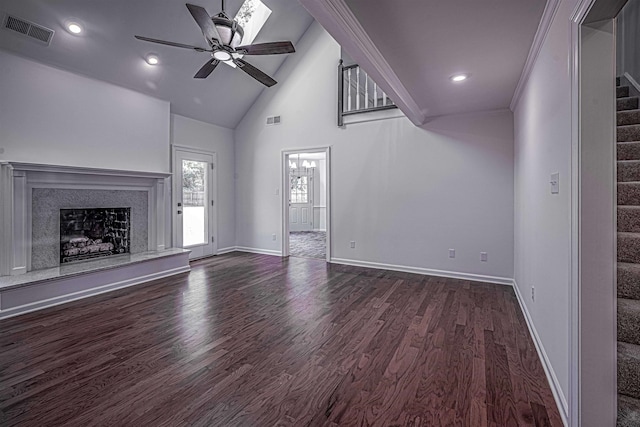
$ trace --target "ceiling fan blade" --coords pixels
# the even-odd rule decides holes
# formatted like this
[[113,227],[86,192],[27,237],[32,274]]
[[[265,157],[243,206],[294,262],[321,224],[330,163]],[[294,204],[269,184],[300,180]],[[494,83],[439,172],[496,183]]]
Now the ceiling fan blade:
[[277,83],[274,79],[252,65],[240,58],[233,60],[239,68],[252,77],[266,86],[271,87]]
[[219,44],[221,40],[220,36],[210,16],[203,7],[187,3],[186,5],[189,11],[196,22],[201,29],[204,35],[210,43],[215,40],[216,44]]
[[255,44],[236,47],[236,51],[241,54],[254,55],[260,55],[283,54],[292,53],[296,51],[293,45],[290,41],[280,41],[278,42],[274,42]]
[[188,45],[179,43],[162,40],[156,39],[135,35],[134,37],[139,40],[155,43],[176,47],[190,49],[200,52],[212,51],[206,49],[195,46]]
[[211,60],[204,64],[199,71],[195,74],[194,78],[201,79],[207,78],[214,70],[216,68],[220,61],[216,59],[211,59]]

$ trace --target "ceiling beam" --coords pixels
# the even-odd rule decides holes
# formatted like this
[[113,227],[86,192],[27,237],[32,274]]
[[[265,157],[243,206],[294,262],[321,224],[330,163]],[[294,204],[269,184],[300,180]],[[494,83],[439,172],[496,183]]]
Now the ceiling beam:
[[402,83],[382,54],[377,48],[344,0],[298,0],[308,11],[376,83],[394,102],[398,107],[411,121],[414,125],[419,126],[425,123],[426,115],[420,108],[411,94]]

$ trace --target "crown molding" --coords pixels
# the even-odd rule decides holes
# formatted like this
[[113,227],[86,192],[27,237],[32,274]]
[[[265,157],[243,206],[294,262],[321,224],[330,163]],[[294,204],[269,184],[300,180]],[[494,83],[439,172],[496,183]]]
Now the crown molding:
[[322,27],[331,35],[386,93],[406,116],[417,126],[424,124],[426,116],[409,92],[405,87],[359,22],[351,10],[343,0],[298,0]]
[[530,49],[522,72],[510,104],[510,110],[514,111],[530,77],[531,73],[536,62],[560,4],[560,0],[548,0],[544,10]]

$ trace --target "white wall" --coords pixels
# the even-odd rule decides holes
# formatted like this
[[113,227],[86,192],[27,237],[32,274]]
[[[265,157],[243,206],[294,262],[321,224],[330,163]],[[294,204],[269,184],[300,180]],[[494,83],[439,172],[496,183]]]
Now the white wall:
[[[513,117],[509,110],[438,118],[421,128],[414,127],[405,117],[350,125],[344,130],[336,126],[337,67],[341,47],[315,22],[298,44],[296,53],[287,60],[276,76],[279,85],[264,91],[236,129],[237,245],[275,251],[280,251],[280,241],[272,241],[272,234],[281,235],[281,203],[276,191],[281,185],[281,149],[332,146],[332,256],[336,258],[508,278],[513,277]],[[282,115],[282,126],[263,125],[266,115]],[[489,262],[480,262],[480,251],[489,252]],[[448,248],[456,248],[456,259],[448,259]],[[351,240],[357,241],[355,250],[348,247]]]
[[618,16],[617,39],[618,46],[617,63],[617,75],[621,77],[625,72],[632,76],[636,82],[640,83],[640,0],[629,0]]
[[218,194],[217,206],[218,222],[218,249],[223,249],[235,246],[235,204],[234,171],[235,163],[233,130],[226,128],[202,122],[178,115],[171,114],[171,143],[214,152],[217,154],[217,172]]
[[[569,72],[570,46],[570,17],[576,5],[576,0],[563,0],[560,5],[523,93],[514,110],[515,134],[515,280],[536,328],[561,389],[565,413],[569,387],[569,311],[571,236],[571,84]],[[560,172],[560,194],[550,194],[550,174]],[[531,298],[531,286],[535,286],[535,303]]]
[[[235,246],[235,207],[233,130],[170,114],[169,103],[126,89],[48,66],[1,51],[0,53],[0,160],[128,170],[171,172],[170,157],[170,143],[189,146],[216,152],[218,157],[218,245],[220,249]],[[171,243],[171,232],[167,230],[167,243]],[[167,213],[170,219],[171,206],[167,205]]]
[[169,172],[169,103],[126,89],[64,71],[0,51],[0,160],[131,170]]

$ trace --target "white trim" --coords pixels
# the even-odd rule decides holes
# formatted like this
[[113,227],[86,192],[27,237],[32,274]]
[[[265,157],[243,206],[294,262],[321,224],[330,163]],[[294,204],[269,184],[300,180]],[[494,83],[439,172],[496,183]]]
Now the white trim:
[[192,147],[184,145],[175,144],[171,144],[172,151],[176,151],[176,150],[189,152],[199,154],[203,154],[207,155],[211,154],[215,154],[215,151],[211,151],[204,149]]
[[560,4],[560,0],[547,0],[547,2],[535,35],[531,46],[522,72],[513,95],[509,108],[514,111],[530,77],[531,73],[539,55],[545,40],[553,23],[556,13]]
[[638,93],[640,93],[640,85],[628,72],[624,72],[623,75],[628,82],[635,88]]
[[414,99],[411,94],[405,87],[352,12],[344,0],[300,0],[300,2],[308,11],[350,55],[384,91],[416,126],[422,125],[426,120],[426,116]]
[[326,212],[325,216],[326,224],[326,261],[330,263],[331,257],[331,200],[332,196],[331,187],[331,146],[325,146],[321,147],[297,148],[281,149],[281,162],[280,166],[281,174],[281,187],[279,191],[281,199],[281,210],[280,214],[281,222],[280,226],[281,246],[281,252],[277,255],[285,257],[289,255],[289,208],[288,195],[289,181],[287,156],[299,153],[304,153],[325,152],[326,184]]
[[221,255],[237,251],[237,248],[234,246],[229,247],[223,248],[218,250],[216,255]]
[[[580,361],[580,315],[579,310],[580,290],[580,216],[580,171],[580,135],[580,83],[580,48],[580,24],[594,0],[582,0],[577,5],[570,19],[570,54],[569,59],[571,86],[571,159],[570,169],[571,173],[571,209],[570,223],[571,227],[570,256],[571,264],[569,274],[570,285],[569,306],[569,368],[568,415],[569,427],[580,427],[580,374],[581,368]],[[590,3],[587,8],[586,3]]]
[[240,246],[236,246],[234,250],[236,251],[243,252],[259,254],[277,256],[281,257],[282,255],[281,251],[255,248],[246,247]]
[[121,170],[112,169],[90,168],[73,166],[55,165],[42,164],[8,161],[2,161],[0,164],[8,164],[12,166],[17,170],[35,172],[48,172],[89,175],[110,176],[125,177],[160,178],[167,178],[171,176],[171,173]]
[[[194,256],[189,259],[193,260],[200,259],[219,254],[218,247],[218,172],[217,152],[198,148],[175,144],[171,144],[171,157],[170,161],[173,174],[178,176],[175,163],[177,152],[190,153],[200,155],[211,156],[213,165],[212,171],[209,176],[210,197],[214,202],[212,207],[207,200],[207,206],[209,214],[209,240],[213,237],[213,242],[210,241],[204,246],[212,245],[212,253],[200,256]],[[171,233],[173,246],[178,244],[178,228],[177,200],[179,192],[178,180],[171,181],[171,204],[170,208],[171,216]],[[184,210],[184,205],[181,209]]]
[[564,395],[559,381],[536,329],[533,321],[526,305],[523,299],[516,281],[513,279],[513,285],[515,294],[532,338],[540,360],[541,360],[546,376],[554,397],[555,402],[559,410],[564,425],[568,426],[568,406],[567,401]]
[[115,290],[140,284],[155,280],[190,271],[190,265],[180,267],[129,279],[91,289],[85,290],[23,305],[0,311],[0,319],[4,319],[55,306],[105,293]]
[[402,110],[398,109],[385,109],[387,110],[373,111],[364,113],[354,114],[347,115],[343,117],[344,126],[352,124],[363,123],[389,119],[404,118],[406,117]]
[[0,161],[0,165],[3,190],[0,194],[0,202],[7,208],[2,213],[3,238],[0,242],[0,253],[7,253],[0,263],[0,275],[12,275],[23,274],[30,270],[32,239],[31,233],[32,207],[32,189],[37,188],[125,190],[148,191],[148,216],[147,220],[148,240],[148,250],[165,250],[165,182],[172,175],[167,173],[118,170]]
[[330,263],[370,268],[396,271],[426,275],[466,280],[512,286],[513,279],[505,277],[482,275],[469,273],[457,272],[417,267],[398,265],[356,260],[337,258],[331,258]]
[[[582,42],[581,30],[595,4],[606,6],[599,13],[607,13],[606,9],[613,9],[617,5],[607,0],[579,0],[570,17],[570,53],[571,105],[571,237],[570,243],[571,251],[569,310],[569,364],[568,425],[575,427],[594,422],[582,416],[586,410],[582,405],[585,400],[582,377],[583,369],[583,359],[593,359],[592,355],[585,355],[582,351],[584,336],[589,331],[583,331],[583,317],[590,314],[593,310],[583,310],[582,303],[585,292],[590,291],[583,286],[584,274],[583,234],[590,232],[585,229],[583,217],[585,213],[581,207],[581,194],[584,190],[581,158],[584,156],[582,138],[582,76],[583,72],[581,68]],[[613,286],[611,290],[615,304],[616,244],[613,243]],[[599,403],[604,403],[599,408],[611,406],[615,418],[617,403],[617,395],[613,393],[611,402],[603,402],[601,398]],[[614,184],[612,201],[613,217],[613,231],[614,241],[617,233],[615,227],[616,217],[615,194],[616,188]],[[615,150],[615,108],[611,119],[613,125],[612,145]],[[614,153],[613,158],[613,182],[616,182],[615,174],[616,166]],[[612,348],[614,362],[616,349],[614,344]],[[614,329],[613,334],[615,340],[615,320],[612,325]],[[615,382],[615,368],[612,373]]]

